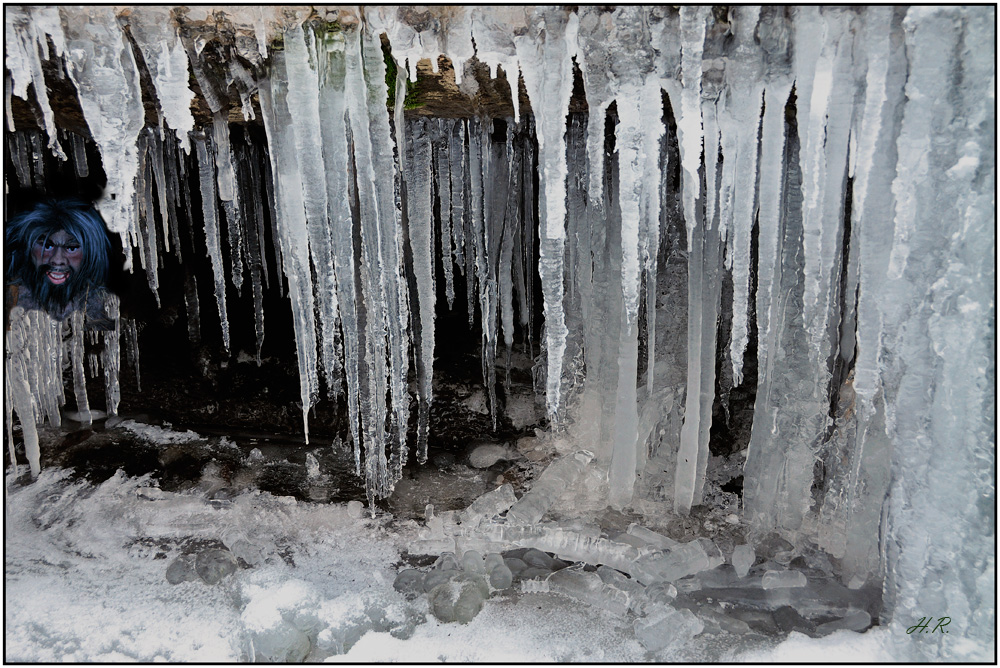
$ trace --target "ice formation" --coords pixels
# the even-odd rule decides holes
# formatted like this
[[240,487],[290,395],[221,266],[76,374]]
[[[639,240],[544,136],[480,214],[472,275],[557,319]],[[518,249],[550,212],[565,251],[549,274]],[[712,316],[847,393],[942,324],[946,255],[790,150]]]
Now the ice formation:
[[[713,408],[718,393],[749,383],[757,390],[745,468],[744,515],[757,539],[772,531],[813,541],[841,560],[845,579],[886,578],[892,624],[953,602],[955,625],[981,641],[993,614],[993,538],[981,532],[995,494],[993,405],[995,114],[993,7],[734,7],[724,17],[706,7],[457,7],[419,12],[407,6],[338,11],[321,20],[302,8],[222,10],[239,36],[221,70],[163,8],[58,7],[6,10],[8,127],[12,126],[11,95],[34,98],[52,153],[88,169],[78,141],[55,131],[42,62],[65,64],[109,180],[101,208],[110,229],[136,249],[155,295],[159,253],[180,253],[176,219],[202,215],[226,348],[228,289],[240,290],[248,269],[256,307],[258,352],[264,332],[260,282],[285,280],[294,320],[304,427],[324,385],[328,396],[346,393],[358,472],[364,469],[370,500],[390,494],[408,456],[410,358],[417,378],[417,460],[424,461],[433,389],[437,262],[452,306],[455,270],[468,281],[469,314],[482,322],[483,376],[495,420],[498,345],[532,328],[535,256],[544,304],[544,388],[550,421],[589,452],[578,486],[580,507],[665,508],[684,515],[703,501]],[[383,32],[398,70],[415,80],[419,60],[447,55],[461,85],[473,58],[505,76],[513,97],[512,118],[429,119],[402,113],[403,76],[395,82],[396,114],[388,112]],[[27,187],[42,180],[40,134],[19,133],[9,142],[14,178]],[[28,369],[7,374],[8,395],[20,416],[48,414],[57,392],[27,385]],[[229,86],[239,94],[245,119],[262,112],[268,160],[226,118]],[[150,73],[161,127],[144,131],[140,64]],[[188,66],[212,114],[211,129],[192,124]],[[899,648],[906,655],[960,659],[963,649],[943,641]],[[266,276],[263,212],[272,221],[280,277]],[[568,115],[577,67],[589,113]],[[192,144],[199,196],[181,191]],[[199,337],[197,291],[187,285],[189,328]],[[118,392],[108,364],[109,413]],[[532,114],[521,108],[518,81],[523,82]],[[729,340],[719,340],[719,320],[731,321]],[[72,362],[79,376],[83,359],[74,342]],[[756,357],[756,377],[743,371],[749,355]],[[185,20],[204,18],[208,10],[191,7]],[[680,270],[684,284],[665,285]]]

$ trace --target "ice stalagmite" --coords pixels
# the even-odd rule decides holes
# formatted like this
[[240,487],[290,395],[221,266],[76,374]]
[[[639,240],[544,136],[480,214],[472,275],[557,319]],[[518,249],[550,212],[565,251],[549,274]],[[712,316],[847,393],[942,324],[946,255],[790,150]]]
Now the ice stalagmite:
[[305,436],[308,443],[308,413],[318,399],[319,389],[317,351],[314,317],[314,307],[309,254],[309,240],[294,131],[286,103],[288,96],[288,84],[283,52],[275,54],[268,79],[262,82],[259,91],[263,118],[268,137],[269,152],[274,180],[276,208],[280,217],[280,224],[276,223],[278,244],[281,251],[282,267],[288,282],[288,292],[292,307],[299,375],[301,404]]
[[434,324],[435,292],[433,269],[433,225],[431,199],[431,146],[428,134],[428,119],[418,119],[411,123],[407,135],[409,140],[408,155],[409,162],[405,173],[407,184],[407,214],[410,242],[413,253],[413,267],[416,280],[420,330],[418,374],[419,392],[417,439],[417,460],[422,463],[427,460],[427,442],[429,427],[430,407],[433,397]]
[[25,447],[25,453],[32,475],[37,476],[40,471],[40,459],[39,440],[36,425],[47,419],[52,426],[58,427],[61,421],[60,408],[65,402],[62,378],[62,367],[65,356],[62,341],[63,323],[52,318],[46,312],[39,310],[25,311],[20,307],[14,307],[10,314],[10,328],[6,333],[6,357],[5,370],[6,382],[11,392],[11,404],[21,423]]
[[[109,229],[121,235],[124,245],[129,246],[128,233],[135,235],[135,181],[138,168],[137,138],[143,126],[144,116],[138,71],[133,54],[119,26],[113,7],[88,7],[85,16],[64,17],[67,70],[77,90],[81,106],[93,139],[100,151],[108,183],[96,205]],[[126,267],[131,268],[130,256],[126,255]]]
[[354,223],[349,200],[349,160],[345,91],[345,39],[341,32],[321,37],[318,52],[320,79],[319,93],[320,113],[323,119],[321,124],[331,248],[333,255],[340,322],[343,341],[343,365],[357,474],[361,473],[360,396],[360,337],[358,320],[357,293],[355,281],[356,267],[354,240]]
[[539,271],[543,290],[547,350],[546,403],[550,418],[555,419],[559,412],[563,355],[565,350],[567,332],[563,307],[563,287],[566,198],[565,119],[572,90],[572,57],[576,49],[577,16],[552,10],[549,15],[543,15],[544,21],[532,22],[526,35],[515,37],[515,45],[527,91],[536,115],[536,133],[539,149],[539,171],[540,177],[539,209],[541,218]]
[[194,136],[199,169],[199,178],[207,251],[210,258],[215,279],[215,293],[222,327],[224,348],[228,351],[230,342],[228,317],[226,303],[226,279],[222,255],[221,237],[216,202],[215,176],[210,152],[212,148],[203,134],[196,132]]
[[73,313],[70,320],[72,331],[70,342],[70,357],[73,370],[73,380],[74,392],[76,400],[77,410],[80,415],[79,421],[85,424],[92,424],[92,419],[87,392],[84,360],[85,356],[84,333],[84,313],[78,310]]

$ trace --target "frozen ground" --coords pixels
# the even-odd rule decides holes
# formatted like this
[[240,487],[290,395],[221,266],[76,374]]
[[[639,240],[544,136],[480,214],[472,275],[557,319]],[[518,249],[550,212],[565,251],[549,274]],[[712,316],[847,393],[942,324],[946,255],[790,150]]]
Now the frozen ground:
[[[858,634],[842,631],[818,640],[794,633],[786,639],[701,633],[683,647],[649,654],[635,637],[631,619],[549,593],[496,592],[471,624],[441,623],[428,613],[424,596],[408,602],[391,587],[407,547],[417,537],[418,523],[387,515],[354,517],[346,504],[312,503],[248,489],[227,499],[210,498],[198,487],[182,492],[161,491],[149,476],[130,477],[121,472],[97,485],[73,477],[68,469],[46,468],[34,483],[7,474],[5,508],[5,660],[17,662],[217,662],[269,659],[364,662],[501,662],[788,661],[892,661],[884,649],[885,630]],[[240,554],[256,557],[214,586],[198,580],[172,585],[165,578],[167,567],[180,555],[223,545],[243,544]]]

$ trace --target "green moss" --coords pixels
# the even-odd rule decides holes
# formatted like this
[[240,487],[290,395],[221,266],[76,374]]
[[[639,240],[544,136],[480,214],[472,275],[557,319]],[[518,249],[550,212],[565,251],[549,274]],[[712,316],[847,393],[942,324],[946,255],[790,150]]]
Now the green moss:
[[[388,106],[390,109],[395,107],[395,94],[396,90],[397,66],[391,55],[391,51],[387,45],[383,44],[383,53],[386,70],[386,83],[388,91]],[[422,97],[416,83],[412,82],[407,78],[406,83],[406,92],[403,105],[404,110],[409,110],[421,107],[424,103],[421,98]]]

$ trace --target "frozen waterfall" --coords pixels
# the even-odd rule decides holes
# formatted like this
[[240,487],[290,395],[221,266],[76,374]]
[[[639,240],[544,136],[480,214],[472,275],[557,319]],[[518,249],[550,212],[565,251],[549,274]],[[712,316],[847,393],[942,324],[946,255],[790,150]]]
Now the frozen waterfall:
[[[443,309],[465,309],[454,297],[459,276],[467,287],[469,319],[481,324],[482,379],[494,425],[503,409],[498,368],[520,341],[536,353],[537,390],[544,395],[549,428],[593,455],[573,490],[575,507],[686,515],[704,499],[712,425],[737,389],[756,394],[744,469],[743,516],[757,539],[772,532],[816,544],[838,559],[845,581],[885,580],[887,621],[904,629],[926,614],[949,614],[956,629],[985,647],[995,615],[992,510],[995,500],[995,7],[600,7],[363,7],[359,8],[138,7],[5,7],[8,188],[46,189],[43,154],[89,169],[82,135],[57,129],[51,83],[66,74],[108,181],[98,209],[124,246],[127,269],[144,272],[158,301],[160,266],[181,259],[181,222],[203,229],[224,350],[229,350],[236,295],[253,299],[257,362],[265,332],[263,290],[280,284],[291,306],[304,433],[313,407],[325,398],[345,401],[357,472],[364,476],[370,501],[390,495],[411,453],[425,462],[434,396],[435,329]],[[35,420],[57,420],[64,393],[52,376],[63,359],[84,379],[82,341],[62,356],[57,330],[44,321],[27,320],[7,332],[7,430],[15,409],[29,441]],[[409,85],[427,72],[424,61],[463,103],[442,114],[403,107]],[[937,638],[918,645],[903,632],[899,655],[924,660],[961,660],[969,650]],[[200,338],[200,308],[193,273],[185,289],[189,332]],[[117,395],[117,331],[105,347],[109,401]],[[31,105],[37,130],[14,123],[17,106]],[[263,123],[264,148],[236,127]],[[489,93],[502,96],[503,107],[475,107]]]

